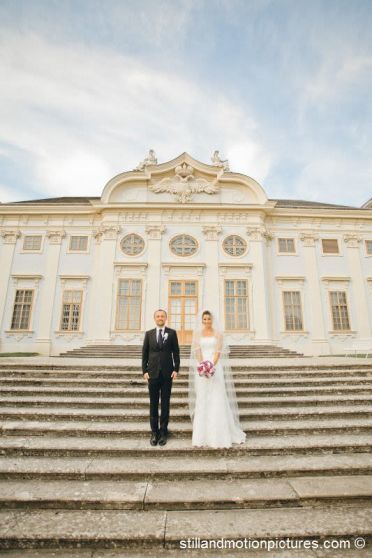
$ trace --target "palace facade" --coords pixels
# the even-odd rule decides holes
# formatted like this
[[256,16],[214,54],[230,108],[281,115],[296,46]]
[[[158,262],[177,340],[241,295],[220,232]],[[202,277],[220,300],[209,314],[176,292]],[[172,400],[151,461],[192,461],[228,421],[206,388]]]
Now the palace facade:
[[269,199],[261,185],[250,177],[230,171],[227,163],[214,154],[211,164],[201,163],[185,153],[171,161],[159,165],[153,151],[136,169],[115,176],[105,186],[100,197],[62,197],[0,204],[0,352],[34,351],[47,355],[57,355],[66,350],[91,344],[141,344],[145,330],[154,326],[153,313],[158,307],[168,310],[168,325],[176,329],[181,344],[189,344],[196,314],[200,308],[214,309],[219,315],[230,344],[272,344],[299,351],[307,355],[340,354],[354,341],[370,341],[372,334],[372,202],[356,207],[299,200]]

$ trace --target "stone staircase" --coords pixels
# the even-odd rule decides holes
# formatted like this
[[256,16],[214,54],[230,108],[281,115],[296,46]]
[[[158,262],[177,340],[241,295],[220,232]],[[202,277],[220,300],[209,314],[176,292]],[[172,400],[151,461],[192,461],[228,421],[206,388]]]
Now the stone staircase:
[[[0,440],[0,556],[95,557],[185,556],[179,541],[189,539],[195,547],[198,539],[279,539],[288,537],[316,541],[320,546],[326,537],[349,541],[356,554],[346,552],[342,556],[366,557],[372,555],[372,365],[365,363],[304,365],[300,359],[292,364],[233,366],[242,424],[248,436],[245,444],[228,449],[197,448],[191,447],[191,426],[187,411],[187,370],[183,367],[173,386],[171,405],[170,436],[167,445],[152,447],[149,443],[148,394],[140,369],[131,365],[43,364],[0,364],[0,409],[2,436]],[[199,550],[186,552],[186,556],[235,556],[236,552]],[[290,552],[291,558],[326,556],[318,549],[302,553]],[[367,547],[355,551],[354,542],[357,536],[364,537]],[[259,553],[244,550],[250,557],[283,555],[264,551]]]
[[[99,345],[93,344],[82,347],[69,350],[58,355],[62,357],[93,358],[118,358],[137,359],[141,358],[142,345]],[[230,358],[247,358],[277,358],[300,357],[304,355],[298,352],[274,345],[230,345]],[[180,354],[181,358],[189,358],[190,354],[190,345],[180,345]]]

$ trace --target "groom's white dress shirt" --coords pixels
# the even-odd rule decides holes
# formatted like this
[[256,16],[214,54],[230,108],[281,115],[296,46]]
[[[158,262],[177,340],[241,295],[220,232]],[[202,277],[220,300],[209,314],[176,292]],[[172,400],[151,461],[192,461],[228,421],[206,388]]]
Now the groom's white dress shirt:
[[157,330],[157,335],[156,333],[157,338],[157,342],[159,342],[159,337],[160,331],[162,336],[164,339],[164,329],[166,328],[162,327],[163,328],[158,327],[156,328]]

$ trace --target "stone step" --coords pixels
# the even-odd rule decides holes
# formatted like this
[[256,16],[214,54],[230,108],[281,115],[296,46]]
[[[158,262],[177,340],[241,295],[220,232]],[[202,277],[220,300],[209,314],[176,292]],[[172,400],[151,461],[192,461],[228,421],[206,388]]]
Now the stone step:
[[0,508],[41,509],[53,508],[74,509],[98,509],[175,510],[204,509],[212,510],[280,507],[278,508],[297,507],[330,503],[360,505],[367,504],[372,494],[372,476],[364,475],[344,475],[340,476],[304,476],[281,478],[251,479],[232,479],[184,480],[178,483],[171,480],[132,481],[118,480],[89,480],[85,481],[61,480],[48,480],[0,481]]
[[[50,408],[62,406],[68,408],[86,408],[125,409],[149,409],[149,397],[136,398],[130,397],[107,397],[103,396],[95,397],[79,397],[74,394],[66,396],[64,394],[45,397],[40,397],[39,393],[30,395],[20,396],[9,392],[6,397],[0,397],[0,406],[35,407],[46,407]],[[370,405],[372,401],[372,395],[332,395],[273,397],[245,397],[241,394],[237,397],[239,409],[250,408],[250,409],[272,407],[279,408],[304,408],[311,406],[321,407],[326,406],[337,408],[346,404],[355,407]],[[186,397],[177,397],[172,394],[171,403],[171,409],[187,409],[188,405]]]
[[[149,409],[134,409],[130,403],[121,409],[87,409],[81,408],[67,409],[63,407],[46,408],[34,407],[2,407],[0,401],[0,420],[65,420],[107,421],[112,422],[125,420],[130,421],[148,421]],[[296,419],[300,418],[317,419],[350,417],[355,418],[372,418],[372,405],[321,407],[317,406],[302,408],[296,407],[269,408],[247,409],[240,409],[240,420],[248,419],[253,420],[285,420],[289,417]],[[173,421],[185,421],[189,419],[188,408],[172,410],[171,416]]]
[[[29,386],[46,386],[107,387],[129,387],[145,384],[142,375],[136,378],[114,379],[106,379],[86,378],[82,379],[76,378],[46,378],[40,377],[32,378],[26,377],[22,378],[6,377],[1,378],[1,384],[4,386],[14,386],[18,387]],[[258,380],[235,377],[234,384],[236,388],[251,387],[273,387],[318,386],[338,386],[357,385],[370,387],[372,390],[372,377],[354,376],[347,376],[340,378],[328,376],[320,379],[309,378],[273,379],[262,379]],[[187,387],[188,383],[188,378],[184,376],[179,376],[174,384],[180,387]]]
[[[369,548],[355,550],[354,537],[348,538],[335,537],[342,549],[341,553],[337,550],[324,549],[322,539],[305,542],[308,538],[293,542],[287,542],[286,538],[279,539],[273,542],[261,538],[254,540],[246,536],[244,540],[225,541],[226,549],[222,548],[224,541],[220,538],[210,541],[205,541],[190,539],[190,549],[186,550],[188,541],[184,541],[185,548],[172,548],[156,547],[156,558],[185,558],[185,552],[188,558],[215,558],[219,556],[226,558],[233,558],[246,555],[249,551],[249,558],[273,558],[274,554],[268,554],[274,547],[268,546],[269,550],[252,550],[252,548],[267,548],[262,545],[272,545],[287,544],[292,546],[287,546],[288,550],[280,550],[274,558],[370,558],[371,547],[368,542],[371,537],[363,537]],[[134,548],[117,548],[113,550],[108,548],[102,548],[93,550],[88,548],[60,548],[56,549],[46,548],[28,549],[22,548],[22,558],[154,558],[154,548],[147,548],[143,547],[138,550]],[[2,558],[20,558],[19,550],[2,550]],[[303,549],[305,544],[310,545],[306,550],[306,556]],[[207,549],[206,544],[210,544],[211,549]],[[303,550],[296,550],[295,546]],[[245,550],[243,544],[247,545]],[[347,543],[349,548],[345,549]]]
[[[281,379],[290,381],[304,379],[304,380],[329,378],[342,381],[345,377],[350,378],[359,377],[372,379],[372,366],[370,370],[339,370],[333,371],[329,369],[321,370],[287,370],[271,371],[263,370],[252,372],[248,372],[243,370],[234,370],[233,375],[235,380],[247,380],[245,379],[268,381],[272,379],[280,381]],[[74,370],[73,367],[66,370],[20,370],[16,369],[10,370],[0,370],[0,379],[27,378],[46,379],[51,378],[62,379],[67,378],[84,379],[125,380],[136,379],[141,378],[142,371],[140,369],[132,370],[103,371],[99,372],[95,371],[86,371]],[[188,371],[183,369],[179,375],[178,380],[187,379]]]
[[318,476],[367,475],[372,472],[372,458],[371,453],[311,455],[292,455],[258,456],[245,455],[239,456],[227,454],[223,456],[210,455],[206,456],[199,455],[196,461],[194,455],[182,456],[155,451],[149,452],[140,459],[136,456],[87,456],[73,457],[69,456],[57,457],[18,457],[12,456],[0,457],[0,495],[4,493],[5,480],[87,480],[128,480],[152,482],[156,480],[172,482],[188,480],[226,480],[295,477],[302,476],[314,477]]
[[[330,371],[348,371],[352,370],[367,371],[372,371],[372,363],[356,362],[354,358],[351,362],[344,363],[330,364],[309,363],[301,364],[297,363],[291,364],[266,363],[261,365],[256,363],[252,364],[247,363],[243,365],[232,364],[232,369],[237,371],[270,372],[293,371],[297,372],[302,371],[314,372],[323,370]],[[110,372],[141,371],[140,365],[129,364],[125,362],[111,365],[91,363],[87,364],[80,364],[40,363],[36,363],[31,360],[26,363],[21,362],[5,363],[0,363],[0,371],[8,370],[39,371],[56,371],[61,370],[78,372],[79,371],[93,372],[95,371],[99,373],[107,371]],[[180,370],[188,370],[187,365],[181,365]]]
[[[65,435],[82,436],[126,436],[131,437],[148,436],[149,425],[147,421],[140,422],[130,421],[114,422],[86,421],[74,421],[68,420],[64,421],[20,420],[11,420],[0,423],[1,430],[4,435],[39,435],[60,433]],[[259,436],[270,435],[283,436],[293,434],[329,433],[331,435],[335,433],[372,433],[372,419],[367,418],[361,419],[350,418],[344,419],[330,419],[308,420],[304,419],[273,421],[267,420],[251,421],[241,421],[242,428],[250,436]],[[168,425],[174,437],[183,437],[188,436],[192,433],[191,421],[179,421]]]
[[240,540],[265,539],[291,538],[320,541],[327,537],[341,540],[364,536],[369,543],[372,526],[372,505],[353,506],[332,504],[315,507],[298,507],[258,509],[202,510],[175,510],[171,511],[159,510],[26,510],[0,510],[0,548],[21,549],[38,547],[57,548],[108,548],[139,549],[151,547],[156,552],[163,548],[182,548],[187,545],[200,545],[200,540],[219,541],[226,539]]
[[[129,358],[134,358],[138,359],[142,357],[140,353],[116,353],[100,351],[94,352],[80,352],[74,352],[57,355],[61,358],[120,358],[124,359]],[[242,354],[236,353],[230,354],[229,358],[243,359],[254,358],[294,358],[303,357],[304,355],[288,353],[269,353],[263,352],[252,351]],[[181,353],[179,358],[184,359],[190,358],[189,353]]]
[[[372,394],[372,386],[339,385],[341,386],[327,385],[312,387],[308,386],[286,387],[270,387],[243,388],[237,387],[235,391],[237,396],[254,395],[264,397],[278,395],[285,397],[289,395],[322,395],[331,394],[336,395],[340,394],[362,393],[366,395]],[[39,397],[63,394],[73,396],[87,397],[93,395],[100,396],[107,395],[120,397],[124,395],[128,397],[148,397],[147,381],[142,380],[140,384],[129,387],[106,387],[101,389],[89,386],[84,387],[46,386],[37,386],[37,393]],[[0,396],[6,396],[13,394],[18,396],[23,395],[35,394],[35,386],[29,386],[20,387],[14,386],[4,386],[0,388]],[[179,387],[175,381],[172,388],[172,395],[187,398],[187,386]]]
[[372,442],[372,435],[366,434],[354,434],[347,432],[340,434],[313,434],[309,433],[288,435],[282,438],[277,436],[253,436],[249,435],[244,443],[227,448],[197,447],[191,445],[191,437],[184,438],[174,437],[171,432],[166,446],[150,446],[149,441],[149,431],[147,436],[134,438],[126,437],[105,437],[99,436],[81,437],[67,436],[62,433],[39,436],[32,433],[26,437],[21,435],[6,436],[0,437],[0,454],[8,456],[40,456],[61,457],[66,456],[73,457],[90,456],[132,456],[138,459],[150,456],[156,460],[163,456],[182,456],[186,458],[191,455],[198,460],[204,456],[239,456],[300,455],[353,454],[371,452]]

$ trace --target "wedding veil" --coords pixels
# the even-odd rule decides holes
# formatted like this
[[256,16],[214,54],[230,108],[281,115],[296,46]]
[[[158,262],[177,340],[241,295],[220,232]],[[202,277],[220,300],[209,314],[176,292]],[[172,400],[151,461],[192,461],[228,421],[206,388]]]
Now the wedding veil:
[[[241,428],[239,420],[239,412],[234,383],[229,357],[229,347],[221,325],[216,312],[208,309],[211,314],[212,316],[212,326],[217,342],[216,352],[220,352],[220,357],[218,362],[221,363],[221,369],[224,377],[226,392],[228,400],[233,416],[235,426],[239,429]],[[197,369],[197,365],[200,361],[202,356],[201,352],[200,341],[203,329],[202,316],[203,312],[207,309],[203,309],[198,312],[193,332],[190,351],[189,372],[188,404],[190,417],[192,422],[194,417],[196,397],[195,380],[198,375]],[[205,381],[209,381],[207,378]]]

